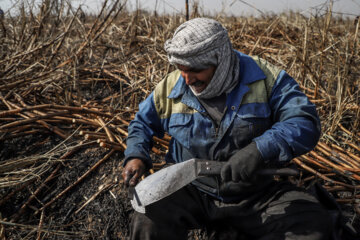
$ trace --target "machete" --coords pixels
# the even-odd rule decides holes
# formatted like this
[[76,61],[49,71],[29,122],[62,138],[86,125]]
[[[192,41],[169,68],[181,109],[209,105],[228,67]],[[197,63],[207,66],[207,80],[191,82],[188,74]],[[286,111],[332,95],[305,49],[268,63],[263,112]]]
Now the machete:
[[[148,176],[134,187],[131,190],[131,203],[135,211],[142,213],[145,213],[145,207],[170,195],[198,178],[198,177],[203,176],[220,175],[220,171],[222,167],[226,162],[213,161],[194,158],[189,160],[166,167]],[[296,176],[300,173],[295,169],[289,168],[281,168],[279,169],[263,169],[257,172],[257,174],[262,175]]]

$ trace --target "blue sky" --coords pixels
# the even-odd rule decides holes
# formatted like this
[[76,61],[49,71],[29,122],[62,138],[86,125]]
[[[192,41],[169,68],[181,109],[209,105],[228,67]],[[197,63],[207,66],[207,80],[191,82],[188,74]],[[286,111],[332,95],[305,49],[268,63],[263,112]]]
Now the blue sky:
[[[315,13],[315,9],[319,10],[324,3],[328,3],[330,0],[197,0],[201,12],[205,12],[207,14],[215,14],[221,12],[230,15],[258,15],[260,11],[266,13],[277,13],[291,10],[303,12],[304,14]],[[171,13],[184,12],[185,0],[128,0],[128,4],[129,8],[136,8],[137,2],[141,8],[151,11],[157,9],[158,13]],[[360,0],[334,0],[333,9],[334,12],[338,12],[347,13],[353,15],[360,15]],[[102,0],[71,0],[73,6],[84,5],[84,8],[95,12],[99,9],[103,2]],[[16,6],[23,0],[0,0],[0,7],[5,11],[12,8],[16,10]],[[25,2],[39,2],[39,0],[25,0]],[[189,1],[191,7],[193,0],[189,0]]]

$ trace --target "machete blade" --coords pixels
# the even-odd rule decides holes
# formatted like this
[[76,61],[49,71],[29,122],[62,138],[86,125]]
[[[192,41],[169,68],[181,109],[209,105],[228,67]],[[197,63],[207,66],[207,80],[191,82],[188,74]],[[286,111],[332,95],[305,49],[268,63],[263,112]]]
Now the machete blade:
[[131,203],[135,211],[142,213],[145,213],[145,207],[155,202],[168,196],[193,181],[197,178],[196,167],[196,159],[191,159],[180,163],[178,163],[160,170],[155,173],[148,176],[143,180],[139,183],[136,186],[133,193],[133,197]]
[[[132,198],[131,203],[135,211],[142,213],[145,213],[145,207],[168,196],[195,180],[199,176],[204,176],[219,175],[222,167],[227,162],[214,161],[194,158],[184,162],[175,164],[171,166],[162,169],[147,177],[138,184],[136,186],[132,192]],[[273,169],[269,168],[259,170],[256,174],[263,175],[296,176],[300,175],[298,169],[287,168]]]

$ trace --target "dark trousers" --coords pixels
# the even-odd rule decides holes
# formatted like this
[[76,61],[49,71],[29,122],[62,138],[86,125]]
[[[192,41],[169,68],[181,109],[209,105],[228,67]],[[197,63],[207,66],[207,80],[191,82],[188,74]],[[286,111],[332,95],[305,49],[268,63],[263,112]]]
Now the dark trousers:
[[130,239],[144,240],[187,239],[189,229],[207,229],[209,239],[229,239],[290,240],[324,240],[330,238],[332,227],[331,219],[328,213],[314,197],[300,188],[296,187],[289,183],[277,183],[261,192],[255,193],[246,199],[232,203],[222,203],[203,193],[190,184],[164,199],[146,207],[146,215],[135,212],[132,218],[130,233]]

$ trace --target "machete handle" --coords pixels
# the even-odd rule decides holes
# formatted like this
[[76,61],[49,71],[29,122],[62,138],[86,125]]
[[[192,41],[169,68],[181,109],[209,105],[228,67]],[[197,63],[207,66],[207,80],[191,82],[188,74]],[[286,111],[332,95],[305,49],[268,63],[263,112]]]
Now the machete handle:
[[[222,166],[226,164],[226,162],[224,162],[209,160],[197,159],[196,162],[196,167],[197,175],[199,176],[203,176],[220,175],[221,170]],[[299,176],[299,173],[300,174],[298,170],[293,168],[283,168],[277,169],[270,168],[266,169],[262,169],[257,172],[257,174],[264,176],[274,175],[285,176]]]
[[274,169],[271,168],[267,169],[262,169],[257,172],[258,175],[268,176],[270,175],[287,176],[299,176],[300,174],[300,173],[297,169],[293,168],[286,168]]
[[224,162],[208,160],[197,159],[196,162],[196,167],[197,175],[200,176],[221,175],[220,174],[220,173],[222,166],[226,163]]

